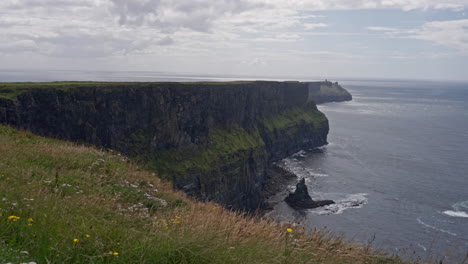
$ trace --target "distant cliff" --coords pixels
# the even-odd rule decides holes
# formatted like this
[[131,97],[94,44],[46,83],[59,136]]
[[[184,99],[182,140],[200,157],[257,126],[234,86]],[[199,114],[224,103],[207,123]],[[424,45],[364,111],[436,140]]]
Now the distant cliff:
[[337,83],[338,82],[333,83],[329,81],[325,81],[323,82],[313,82],[309,83],[309,99],[313,101],[317,104],[320,104],[330,102],[339,102],[348,101],[352,100],[352,95],[346,90]]
[[228,207],[251,210],[257,208],[261,202],[261,191],[269,177],[268,170],[271,161],[285,157],[303,148],[320,146],[326,144],[328,129],[328,120],[316,107],[313,101],[324,101],[324,97],[311,98],[311,91],[319,84],[295,82],[256,82],[201,83],[61,83],[39,84],[0,84],[0,123],[5,123],[43,135],[88,143],[116,150],[132,156],[142,158],[163,177],[171,180],[175,186],[200,199],[213,200]]

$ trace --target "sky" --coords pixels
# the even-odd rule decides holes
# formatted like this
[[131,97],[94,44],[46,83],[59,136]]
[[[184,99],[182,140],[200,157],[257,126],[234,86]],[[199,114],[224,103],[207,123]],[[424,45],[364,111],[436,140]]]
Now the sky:
[[208,75],[235,75],[281,77],[311,76],[324,79],[335,77],[364,78],[447,79],[468,80],[468,0],[218,0],[0,0],[0,70],[75,70],[98,71],[148,71]]

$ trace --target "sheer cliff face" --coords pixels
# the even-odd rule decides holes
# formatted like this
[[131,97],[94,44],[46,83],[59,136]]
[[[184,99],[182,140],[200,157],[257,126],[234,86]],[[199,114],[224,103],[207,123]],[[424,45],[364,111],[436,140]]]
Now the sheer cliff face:
[[345,89],[340,86],[337,82],[333,83],[329,81],[322,82],[313,82],[309,83],[309,101],[312,101],[318,104],[330,102],[339,102],[348,101],[352,100],[352,95]]
[[325,145],[328,131],[328,122],[324,115],[316,109],[315,104],[308,102],[309,88],[308,83],[290,82],[239,82],[235,83],[186,83],[160,83],[95,86],[91,85],[63,89],[51,88],[31,89],[19,95],[16,100],[0,99],[0,123],[7,123],[43,135],[89,143],[117,150],[130,155],[144,158],[160,175],[173,181],[175,186],[198,198],[212,200],[236,209],[256,209],[261,201],[260,193],[264,184],[268,179],[267,168],[272,160],[280,159],[305,147]]

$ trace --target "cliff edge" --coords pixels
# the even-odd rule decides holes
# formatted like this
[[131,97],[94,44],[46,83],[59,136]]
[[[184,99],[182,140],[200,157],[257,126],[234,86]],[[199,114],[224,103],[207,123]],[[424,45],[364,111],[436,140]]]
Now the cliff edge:
[[256,210],[262,203],[261,192],[269,178],[268,171],[271,161],[283,158],[305,147],[315,147],[327,144],[328,120],[317,108],[310,96],[311,83],[293,82],[274,82],[258,81],[253,82],[199,83],[76,83],[0,84],[0,122],[31,131],[40,135],[55,137],[117,150],[131,156],[141,158],[157,171],[159,176],[171,180],[176,187],[195,197],[204,200],[212,200],[234,209]]
[[309,100],[313,101],[317,104],[332,102],[337,102],[350,101],[352,100],[352,96],[349,92],[336,82],[333,83],[329,81],[324,81],[322,82],[313,82],[309,83]]

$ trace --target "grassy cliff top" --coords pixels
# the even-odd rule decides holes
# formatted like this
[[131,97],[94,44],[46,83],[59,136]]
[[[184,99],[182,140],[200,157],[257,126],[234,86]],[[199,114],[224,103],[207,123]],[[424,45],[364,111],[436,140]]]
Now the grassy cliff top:
[[[33,89],[43,89],[52,88],[61,90],[65,90],[73,88],[101,88],[124,87],[130,87],[134,88],[161,85],[176,84],[180,85],[197,86],[203,85],[204,86],[214,86],[235,85],[239,85],[250,84],[258,82],[269,83],[280,83],[276,81],[264,81],[260,80],[254,81],[241,81],[211,82],[207,81],[201,82],[77,82],[73,81],[53,82],[0,82],[0,98],[14,99],[23,92]],[[301,83],[297,81],[284,81],[284,83]]]
[[[72,88],[106,88],[121,86],[130,86],[135,88],[152,86],[160,84],[171,84],[171,82],[30,82],[4,83],[0,82],[0,98],[14,99],[15,98],[22,93],[28,90],[35,89],[52,88],[64,90]],[[214,86],[231,85],[237,85],[248,84],[253,83],[258,81],[231,81],[229,82],[172,82],[172,84],[199,85],[210,85]]]
[[41,137],[0,125],[0,229],[0,263],[17,263],[34,261],[38,263],[401,263],[399,259],[381,256],[366,247],[346,242],[326,232],[318,231],[308,234],[299,226],[283,225],[229,211],[211,203],[199,203],[186,198],[183,194],[173,191],[171,185],[117,153]]

